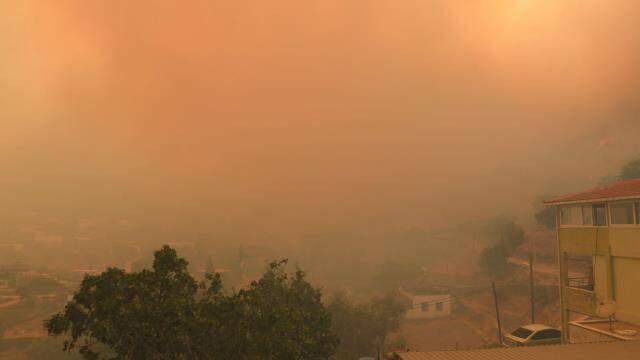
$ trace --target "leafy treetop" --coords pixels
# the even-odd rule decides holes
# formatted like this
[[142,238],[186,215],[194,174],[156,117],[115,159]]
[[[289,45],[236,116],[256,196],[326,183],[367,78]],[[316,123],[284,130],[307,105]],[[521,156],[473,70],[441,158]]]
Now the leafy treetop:
[[220,274],[209,274],[199,285],[187,271],[187,261],[178,257],[174,249],[165,246],[155,253],[152,269],[128,273],[118,268],[111,268],[99,275],[85,277],[79,289],[63,311],[46,321],[45,325],[50,335],[67,335],[63,347],[66,352],[76,349],[87,359],[283,359],[326,359],[334,353],[339,339],[330,331],[331,318],[321,302],[321,293],[305,280],[305,273],[299,270],[291,276],[284,271],[286,260],[272,263],[262,277],[243,290],[229,294],[224,293]]
[[628,180],[633,179],[640,178],[640,158],[637,158],[630,161],[623,166],[620,172],[619,176],[620,180]]

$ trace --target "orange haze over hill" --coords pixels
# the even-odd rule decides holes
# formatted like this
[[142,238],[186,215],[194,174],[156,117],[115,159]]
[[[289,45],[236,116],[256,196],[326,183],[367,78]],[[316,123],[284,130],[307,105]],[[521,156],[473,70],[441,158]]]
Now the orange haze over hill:
[[[15,209],[76,216],[97,213],[179,226],[203,226],[213,221],[237,224],[258,224],[274,237],[310,225],[341,223],[380,224],[391,227],[438,226],[506,212],[525,213],[536,195],[590,184],[596,176],[611,174],[635,149],[628,128],[638,131],[640,34],[634,21],[640,14],[636,1],[573,0],[397,1],[338,0],[220,1],[84,1],[58,0],[0,3],[0,64],[5,72],[0,87],[3,130],[0,134],[1,185]],[[607,131],[612,145],[592,156],[602,138],[592,134]]]

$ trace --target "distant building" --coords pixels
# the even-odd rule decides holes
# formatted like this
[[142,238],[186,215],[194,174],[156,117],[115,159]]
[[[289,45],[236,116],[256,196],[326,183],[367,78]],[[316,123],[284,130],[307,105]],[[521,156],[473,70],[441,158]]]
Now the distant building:
[[[622,182],[554,199],[544,204],[557,207],[558,256],[560,268],[562,323],[563,337],[565,341],[576,341],[576,335],[582,336],[591,331],[599,337],[624,340],[640,338],[637,334],[640,329],[640,256],[640,179]],[[582,278],[570,277],[572,258],[585,257],[591,262],[591,273]],[[588,318],[584,320],[577,319],[579,316]]]
[[410,320],[425,319],[448,317],[451,315],[453,307],[453,297],[449,294],[415,294],[400,288],[400,295],[405,298],[408,306],[408,309],[405,315],[405,318]]

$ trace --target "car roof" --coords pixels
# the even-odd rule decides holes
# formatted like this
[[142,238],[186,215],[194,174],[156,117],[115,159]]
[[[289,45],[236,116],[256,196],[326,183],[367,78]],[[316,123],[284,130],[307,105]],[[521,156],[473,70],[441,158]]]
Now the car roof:
[[528,324],[530,325],[525,325],[521,327],[524,328],[533,332],[535,332],[548,329],[556,329],[552,327],[547,325],[541,324]]

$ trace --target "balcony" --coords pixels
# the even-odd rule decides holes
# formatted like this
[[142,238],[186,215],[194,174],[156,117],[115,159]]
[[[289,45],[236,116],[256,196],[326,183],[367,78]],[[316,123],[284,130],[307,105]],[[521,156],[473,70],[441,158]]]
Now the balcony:
[[568,287],[573,288],[580,289],[593,292],[595,285],[594,287],[593,277],[589,276],[576,276],[574,277],[568,277],[567,280]]
[[570,287],[565,287],[564,290],[565,294],[566,308],[571,311],[591,316],[595,316],[596,314],[597,302],[595,292],[583,289]]

